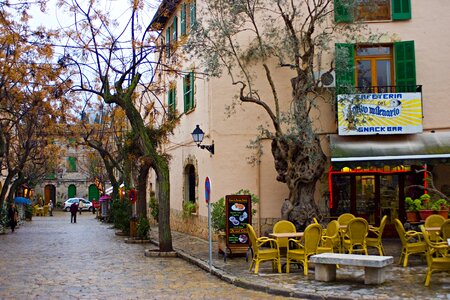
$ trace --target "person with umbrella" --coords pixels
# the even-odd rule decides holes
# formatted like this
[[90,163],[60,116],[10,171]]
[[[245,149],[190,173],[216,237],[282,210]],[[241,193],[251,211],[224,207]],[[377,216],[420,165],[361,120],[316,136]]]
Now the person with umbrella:
[[14,233],[16,225],[17,225],[17,208],[16,208],[14,203],[10,203],[10,206],[8,210],[8,216],[10,221],[10,225],[12,232],[13,233]]

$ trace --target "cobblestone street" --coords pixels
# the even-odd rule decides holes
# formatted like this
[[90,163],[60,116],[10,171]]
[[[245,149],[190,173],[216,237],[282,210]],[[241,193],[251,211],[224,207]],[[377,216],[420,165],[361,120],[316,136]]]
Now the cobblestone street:
[[70,213],[56,211],[53,217],[34,217],[32,221],[18,227],[15,233],[0,234],[0,299],[277,299],[273,295],[240,288],[227,283],[191,264],[179,258],[152,258],[144,256],[144,250],[155,246],[148,244],[127,244],[110,229],[111,224],[103,224],[96,220],[93,214],[87,212],[77,216],[77,224],[70,224]]

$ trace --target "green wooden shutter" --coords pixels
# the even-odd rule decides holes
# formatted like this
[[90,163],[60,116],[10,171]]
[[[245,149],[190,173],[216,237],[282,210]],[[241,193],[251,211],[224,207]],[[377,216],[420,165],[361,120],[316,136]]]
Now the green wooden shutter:
[[70,184],[72,185],[69,185],[68,190],[68,198],[72,198],[76,196],[76,186],[74,184]]
[[188,89],[191,87],[188,85],[188,81],[189,75],[187,75],[183,77],[183,94],[184,108],[184,112],[187,112],[189,109],[189,100]]
[[190,27],[193,28],[195,26],[196,22],[196,5],[195,0],[191,0],[190,5]]
[[173,20],[173,40],[175,43],[178,39],[178,32],[177,27],[178,29],[178,18],[175,16]]
[[334,0],[334,12],[335,22],[338,23],[349,23],[353,21],[353,16],[351,12],[352,3],[354,3],[354,1],[344,0]]
[[186,3],[183,3],[182,6],[181,10],[180,23],[180,32],[181,36],[187,35],[186,34]]
[[339,43],[335,45],[336,74],[336,94],[342,94],[351,93],[354,86],[355,88],[355,65],[354,61],[355,53],[355,44],[343,44]]
[[415,60],[414,41],[405,41],[403,42],[398,42],[394,43],[395,70],[395,75],[397,90],[397,92],[416,92],[416,77]]
[[68,168],[70,172],[76,172],[76,158],[74,157],[68,157],[68,163],[69,167]]
[[170,57],[170,27],[167,27],[166,30],[166,57]]
[[407,20],[411,19],[411,0],[393,0],[391,1],[392,7],[392,19],[395,20]]
[[190,72],[189,77],[190,75],[190,100],[189,98],[190,105],[190,109],[193,109],[195,107],[194,98],[194,72]]
[[174,116],[176,105],[175,101],[176,97],[176,90],[175,88],[171,88],[169,91],[168,96],[168,108],[169,118],[175,117]]

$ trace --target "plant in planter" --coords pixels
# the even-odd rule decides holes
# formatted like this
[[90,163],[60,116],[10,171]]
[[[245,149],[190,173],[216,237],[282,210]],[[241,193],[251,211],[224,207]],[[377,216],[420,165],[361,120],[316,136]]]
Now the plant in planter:
[[421,201],[420,199],[416,199],[414,200],[410,197],[406,197],[405,200],[406,207],[407,221],[410,222],[415,222],[419,221],[419,219],[418,212],[421,207]]
[[25,219],[31,221],[32,219],[33,213],[33,209],[32,205],[26,205],[24,206],[25,210]]
[[433,211],[436,211],[436,213],[441,215],[442,216],[446,219],[448,218],[448,202],[444,199],[439,199],[433,203],[432,208]]
[[424,220],[430,215],[433,214],[433,210],[431,208],[431,198],[429,194],[424,194],[420,196],[421,203],[421,207],[419,211],[420,217],[423,221]]
[[182,213],[183,218],[187,218],[191,216],[192,214],[197,212],[197,204],[194,202],[189,201],[185,201],[184,203],[183,201],[183,215]]
[[137,226],[137,235],[139,239],[144,240],[148,239],[148,235],[150,231],[150,224],[147,218],[143,216],[142,215],[139,219]]

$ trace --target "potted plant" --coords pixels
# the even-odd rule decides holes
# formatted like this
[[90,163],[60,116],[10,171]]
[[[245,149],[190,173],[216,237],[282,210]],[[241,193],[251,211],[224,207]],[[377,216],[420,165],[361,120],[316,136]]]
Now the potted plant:
[[183,218],[187,218],[191,216],[191,215],[196,213],[197,211],[197,206],[196,202],[186,201],[184,202],[183,203],[183,215],[182,213]]
[[405,200],[406,209],[407,221],[410,222],[418,222],[419,220],[418,212],[421,207],[421,201],[420,199],[416,199],[414,200],[410,197],[406,197]]
[[33,209],[32,205],[26,205],[24,206],[25,210],[25,219],[29,221],[33,220],[32,219],[33,213]]
[[419,211],[420,216],[421,220],[425,220],[426,218],[432,214],[433,214],[433,210],[431,208],[431,198],[429,194],[424,194],[420,196],[421,203],[421,207]]
[[433,211],[434,211],[442,216],[446,219],[448,218],[448,202],[444,199],[441,198],[434,202],[432,206]]
[[[224,196],[217,201],[211,204],[212,208],[211,209],[211,225],[214,231],[218,237],[218,249],[219,253],[225,253],[226,249],[226,215],[225,200]],[[248,190],[242,189],[237,192],[233,194],[238,195],[251,195],[252,205],[259,202],[259,198]],[[252,216],[254,216],[256,212],[256,209],[252,208]]]
[[150,229],[150,225],[149,221],[145,216],[141,216],[137,224],[137,235],[140,240],[147,240]]

